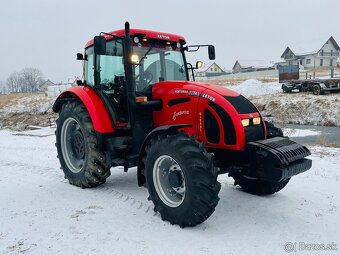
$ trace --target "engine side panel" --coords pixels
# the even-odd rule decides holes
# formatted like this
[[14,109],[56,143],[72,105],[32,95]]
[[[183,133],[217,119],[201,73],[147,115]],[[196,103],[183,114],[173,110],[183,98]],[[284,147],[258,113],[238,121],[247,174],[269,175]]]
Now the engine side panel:
[[189,83],[181,82],[159,82],[161,83],[156,83],[153,87],[152,95],[153,99],[158,99],[162,100],[163,108],[159,111],[154,111],[153,115],[154,119],[154,126],[156,127],[169,125],[188,124],[191,126],[182,129],[190,135],[194,135],[198,140],[197,131],[197,110],[199,98],[200,94],[206,89],[204,88],[195,86]]
[[242,125],[241,118],[251,118],[260,116],[255,107],[253,112],[240,114],[235,107],[224,97],[237,97],[241,95],[225,88],[202,83],[184,82],[161,82],[155,84],[153,88],[153,99],[161,99],[163,103],[162,110],[154,112],[154,121],[155,127],[167,125],[189,124],[192,126],[181,129],[194,137],[199,141],[203,141],[206,147],[221,149],[236,150],[244,150],[246,142],[246,136],[245,129]]

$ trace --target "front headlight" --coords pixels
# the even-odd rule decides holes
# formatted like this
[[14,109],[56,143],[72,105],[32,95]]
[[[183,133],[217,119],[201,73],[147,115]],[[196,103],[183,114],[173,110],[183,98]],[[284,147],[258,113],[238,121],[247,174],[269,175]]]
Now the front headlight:
[[250,122],[249,119],[242,119],[241,122],[244,127],[249,126]]
[[253,118],[253,125],[257,125],[261,123],[261,118],[259,117],[255,117],[257,118]]

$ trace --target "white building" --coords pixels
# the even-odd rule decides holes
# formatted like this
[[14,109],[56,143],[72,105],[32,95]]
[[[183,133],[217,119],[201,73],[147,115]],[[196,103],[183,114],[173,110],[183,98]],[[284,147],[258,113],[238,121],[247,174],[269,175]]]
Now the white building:
[[232,71],[233,69],[233,73],[246,72],[260,71],[267,70],[275,69],[273,61],[257,60],[237,60],[234,65]]
[[197,77],[208,77],[217,76],[225,74],[225,71],[218,65],[214,62],[209,62],[204,64],[204,67],[200,68],[195,71]]
[[324,43],[321,43],[315,46],[303,47],[287,47],[281,56],[281,58],[285,61],[284,65],[296,65],[298,64],[306,68],[324,67],[337,66],[337,59],[339,58],[340,48],[339,46],[332,36]]

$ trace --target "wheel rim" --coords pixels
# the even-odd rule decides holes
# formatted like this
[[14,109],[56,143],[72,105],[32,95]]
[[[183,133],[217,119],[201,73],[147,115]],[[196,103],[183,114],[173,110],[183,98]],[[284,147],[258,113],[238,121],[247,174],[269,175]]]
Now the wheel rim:
[[319,95],[319,88],[316,86],[314,86],[314,93],[315,95]]
[[67,166],[71,172],[75,173],[79,173],[82,169],[84,165],[86,153],[85,152],[85,143],[83,134],[80,125],[74,118],[70,117],[65,120],[65,121],[62,127],[61,132],[61,147],[63,158]]
[[170,156],[166,155],[161,155],[156,161],[153,168],[153,179],[155,188],[158,195],[161,200],[165,204],[170,207],[178,207],[184,201],[186,190],[185,180],[184,175],[182,169],[175,159]]

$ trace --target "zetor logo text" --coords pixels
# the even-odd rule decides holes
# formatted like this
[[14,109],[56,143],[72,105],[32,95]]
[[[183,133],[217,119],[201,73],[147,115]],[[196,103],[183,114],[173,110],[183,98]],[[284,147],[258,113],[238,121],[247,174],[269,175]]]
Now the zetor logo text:
[[160,39],[163,39],[170,40],[170,36],[166,35],[159,34],[156,36]]
[[189,111],[187,110],[180,110],[182,111],[174,112],[173,115],[173,120],[175,121],[177,118],[178,117],[182,115],[189,115]]

